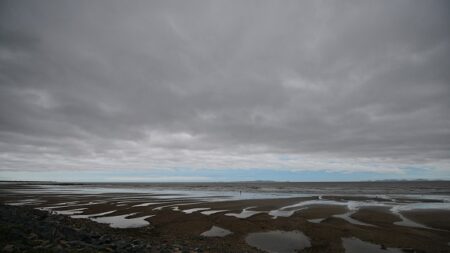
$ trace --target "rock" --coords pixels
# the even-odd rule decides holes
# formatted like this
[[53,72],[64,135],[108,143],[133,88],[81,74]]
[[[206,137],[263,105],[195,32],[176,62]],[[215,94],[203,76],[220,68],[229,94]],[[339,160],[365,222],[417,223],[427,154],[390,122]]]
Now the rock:
[[115,250],[109,247],[107,247],[103,249],[107,252],[115,252]]
[[14,246],[14,245],[9,244],[5,246],[4,246],[2,250],[4,252],[14,252],[15,247]]
[[63,240],[59,240],[59,244],[64,247],[69,247],[69,246],[67,242],[68,241]]
[[81,241],[68,241],[67,244],[72,248],[81,248],[89,246],[89,245]]
[[180,249],[176,247],[176,248],[173,249],[173,253],[182,253],[181,249]]
[[68,240],[73,240],[78,238],[79,236],[78,231],[72,228],[65,226],[60,228],[60,233],[64,235],[64,237]]
[[[159,252],[191,252],[190,241],[176,242],[167,239],[162,243],[149,242],[143,239],[131,236],[127,233],[116,233],[118,230],[111,230],[107,227],[99,225],[88,220],[74,220],[70,218],[59,215],[52,215],[44,211],[37,210],[26,207],[11,207],[0,204],[0,222],[1,228],[0,235],[8,245],[3,244],[0,248],[0,252],[107,252],[130,252],[136,253]],[[195,250],[192,252],[199,252]]]
[[28,237],[29,240],[33,240],[38,238],[37,234],[34,233],[30,233]]
[[53,252],[62,253],[64,252],[63,248],[59,245],[55,246],[52,248],[52,250]]

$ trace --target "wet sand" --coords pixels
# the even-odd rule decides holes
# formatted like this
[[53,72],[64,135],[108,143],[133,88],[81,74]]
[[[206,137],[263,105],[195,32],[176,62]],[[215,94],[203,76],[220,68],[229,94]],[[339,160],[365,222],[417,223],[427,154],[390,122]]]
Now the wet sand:
[[[402,220],[389,206],[378,206],[387,199],[375,196],[331,196],[326,195],[286,198],[232,200],[234,199],[214,199],[165,195],[120,194],[116,193],[100,194],[21,194],[4,192],[0,197],[0,202],[12,205],[20,205],[29,208],[39,208],[50,211],[58,211],[70,215],[71,211],[79,215],[93,215],[94,219],[80,219],[87,223],[92,223],[110,233],[123,234],[145,240],[169,244],[173,243],[189,245],[189,248],[197,248],[201,252],[262,252],[261,250],[248,244],[245,239],[250,233],[274,231],[300,231],[310,239],[310,245],[300,252],[344,252],[343,238],[352,238],[389,248],[416,250],[416,252],[450,252],[449,242],[450,234],[450,211],[433,209],[408,210],[400,211],[403,216],[428,228],[402,226],[394,224]],[[117,228],[95,222],[96,215],[107,221],[113,220],[117,217],[140,218],[133,221],[145,220],[143,227],[129,228]],[[232,232],[222,237],[206,237],[200,235],[215,226]],[[288,217],[270,215],[273,210],[289,210],[294,212]],[[248,218],[239,218],[228,214],[242,214],[243,210],[252,211]],[[338,216],[348,214],[350,218],[365,225],[353,223]],[[309,221],[323,219],[318,222]],[[205,214],[201,212],[214,212]]]
[[442,210],[415,210],[417,211],[412,211],[402,212],[403,215],[410,219],[414,221],[425,225],[429,227],[445,230],[450,231],[450,211]]
[[[189,240],[196,237],[201,233],[208,230],[213,225],[230,230],[234,234],[218,239],[213,239],[214,243],[228,244],[236,252],[245,249],[249,250],[244,240],[245,236],[249,233],[263,231],[282,230],[286,231],[297,230],[301,231],[312,238],[312,246],[308,252],[343,252],[341,237],[354,237],[377,244],[395,248],[412,248],[426,252],[449,252],[447,241],[450,235],[448,232],[395,226],[383,220],[389,215],[376,209],[366,208],[363,213],[367,222],[378,220],[384,222],[373,222],[381,227],[367,227],[350,224],[339,218],[328,217],[319,224],[314,224],[307,221],[306,217],[311,218],[310,214],[299,213],[287,218],[283,217],[273,219],[266,214],[258,214],[246,219],[238,219],[217,214],[218,215],[205,216],[198,213],[191,214],[188,218],[178,212],[168,211],[163,211],[157,215],[161,218],[150,220],[154,226],[154,230],[159,232],[159,236],[169,239],[180,238],[185,238]],[[310,213],[321,213],[326,215],[315,215],[312,217],[324,217],[332,213],[339,213],[343,210],[330,211],[330,206],[323,206],[312,209]],[[443,215],[432,217],[437,220],[446,219]],[[359,217],[358,211],[354,217]]]
[[[219,213],[208,215],[204,215],[199,212],[188,214],[168,208],[156,211],[149,207],[125,207],[105,216],[129,214],[131,212],[139,214],[131,217],[142,217],[151,213],[156,216],[145,219],[150,223],[147,236],[153,240],[169,242],[182,241],[190,245],[203,248],[210,252],[260,252],[245,242],[245,237],[250,233],[278,230],[287,231],[299,230],[311,238],[311,246],[303,252],[344,252],[342,244],[342,238],[355,237],[365,241],[394,248],[411,248],[425,252],[450,252],[447,242],[450,237],[450,232],[397,226],[392,223],[399,220],[395,215],[391,214],[385,209],[377,207],[367,207],[356,212],[352,217],[361,221],[377,225],[377,227],[370,227],[351,224],[341,219],[333,217],[334,214],[341,214],[347,211],[345,207],[337,206],[320,205],[296,212],[290,217],[279,217],[275,219],[266,213],[260,213],[245,219],[240,219]],[[449,228],[441,224],[448,224],[448,212],[438,211],[427,212],[423,211],[409,211],[403,215],[429,226],[439,228]],[[256,201],[235,201],[220,203],[209,203],[210,208],[215,209],[229,208],[229,210],[235,210],[254,205]],[[208,230],[213,226],[217,226],[229,230],[232,234],[219,238],[205,238],[199,235]],[[88,207],[84,214],[94,213],[101,213],[112,209],[110,204],[99,204]],[[132,231],[138,232],[141,228],[116,231],[118,233],[136,234]],[[315,218],[324,218],[323,222],[316,224],[307,221]],[[266,205],[276,207],[277,201],[266,200]],[[59,210],[72,210],[81,206],[57,208]],[[189,205],[182,208],[194,208],[200,205]]]

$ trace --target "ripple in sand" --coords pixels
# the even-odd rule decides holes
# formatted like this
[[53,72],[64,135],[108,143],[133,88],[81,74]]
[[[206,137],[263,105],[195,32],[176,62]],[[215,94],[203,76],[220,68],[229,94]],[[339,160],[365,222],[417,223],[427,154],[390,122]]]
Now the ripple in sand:
[[127,218],[136,214],[134,213],[130,213],[132,214],[127,214],[115,216],[111,216],[92,218],[90,219],[96,222],[101,223],[109,224],[111,226],[109,227],[118,228],[134,228],[146,226],[150,224],[149,222],[144,219],[155,216],[153,215],[146,216],[134,218]]
[[201,236],[210,237],[223,237],[233,233],[230,230],[224,229],[217,226],[212,226],[211,229],[202,233]]
[[311,247],[310,239],[300,231],[281,231],[277,230],[277,231],[262,232],[249,234],[245,239],[246,243],[252,246],[267,252],[274,253],[293,253],[308,247]]
[[358,253],[362,252],[367,253],[399,253],[404,252],[400,249],[396,248],[382,248],[382,246],[368,242],[363,241],[353,237],[351,238],[342,238],[344,248],[346,253]]

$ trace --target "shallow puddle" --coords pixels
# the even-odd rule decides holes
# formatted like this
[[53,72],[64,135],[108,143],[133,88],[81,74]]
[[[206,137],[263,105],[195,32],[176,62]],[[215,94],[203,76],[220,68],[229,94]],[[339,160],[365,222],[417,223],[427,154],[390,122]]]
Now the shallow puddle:
[[252,233],[247,236],[245,240],[247,244],[267,252],[274,253],[294,253],[298,251],[311,246],[310,239],[300,231],[278,231],[261,232],[257,233]]
[[215,226],[212,226],[211,229],[202,233],[201,236],[210,237],[223,237],[233,233],[229,230],[225,229]]
[[356,212],[354,211],[351,212],[349,212],[342,214],[333,215],[333,217],[340,218],[345,220],[350,223],[357,225],[370,226],[376,226],[374,225],[362,222],[352,218],[351,215],[352,215]]
[[148,203],[143,203],[134,205],[131,207],[145,207],[147,206],[159,204],[159,203],[154,202],[150,202]]
[[247,209],[253,208],[255,207],[251,207],[243,209],[241,213],[227,213],[224,215],[229,216],[230,216],[242,219],[245,219],[257,214],[262,213],[261,211],[252,211]]
[[65,215],[69,215],[80,214],[84,212],[87,208],[77,208],[79,209],[63,210],[54,210],[53,212],[57,214]]
[[447,231],[430,227],[407,218],[401,213],[402,211],[419,210],[427,209],[428,208],[433,209],[433,208],[441,210],[450,210],[450,204],[446,203],[415,203],[404,206],[395,206],[390,209],[391,212],[396,215],[402,220],[392,223],[396,225],[417,228],[422,228],[440,231]]
[[273,210],[268,213],[273,219],[275,219],[279,217],[288,217],[292,216],[295,212],[296,210],[287,211],[283,210]]
[[209,216],[210,215],[214,214],[229,211],[227,210],[211,210],[207,211],[202,211],[201,214]]
[[403,226],[417,228],[434,229],[429,227],[411,220],[402,215],[397,209],[394,208],[390,210],[395,214],[402,220],[400,221],[394,222],[393,224],[401,226]]
[[81,214],[71,215],[70,217],[75,219],[88,218],[94,217],[101,216],[109,214],[116,212],[116,210],[112,210],[112,211],[103,212],[101,213],[85,214]]
[[318,223],[316,224],[323,222],[321,221],[325,220],[325,218],[320,218],[316,219],[309,219],[308,222],[314,223]]
[[420,228],[433,229],[424,225],[413,221],[405,217],[399,213],[398,214],[399,218],[403,219],[401,220],[403,221],[394,222],[395,225],[410,227]]
[[46,201],[44,201],[37,199],[23,199],[25,200],[21,200],[14,202],[9,202],[5,203],[8,205],[15,206],[34,205],[41,204]]
[[181,206],[188,205],[200,204],[197,202],[188,202],[190,203],[186,203],[176,204],[178,203],[166,205],[157,207],[152,209],[153,210],[158,211],[156,210],[161,210],[165,208],[174,207],[176,207],[176,209],[180,209],[177,207]]
[[211,208],[195,208],[191,209],[183,210],[181,211],[186,214],[190,214],[195,212],[208,210]]
[[362,253],[360,252],[369,253],[399,253],[404,252],[400,249],[396,248],[382,248],[382,246],[368,242],[363,241],[353,237],[351,238],[342,238],[344,248],[346,253]]
[[93,205],[102,204],[106,202],[91,202],[93,201],[86,203],[79,204],[81,203],[76,202],[73,204],[75,202],[59,203],[55,204],[52,206],[41,207],[35,208],[35,209],[43,211],[46,211],[50,212],[55,210],[53,209],[67,208],[67,207],[71,208],[75,208],[85,206],[89,206]]
[[135,213],[130,213],[132,214],[127,214],[115,216],[111,216],[92,218],[90,219],[96,222],[101,223],[109,224],[111,227],[116,228],[134,228],[146,226],[150,224],[149,222],[144,219],[146,219],[153,216],[154,215],[140,217],[136,218],[127,218],[133,215],[135,215]]

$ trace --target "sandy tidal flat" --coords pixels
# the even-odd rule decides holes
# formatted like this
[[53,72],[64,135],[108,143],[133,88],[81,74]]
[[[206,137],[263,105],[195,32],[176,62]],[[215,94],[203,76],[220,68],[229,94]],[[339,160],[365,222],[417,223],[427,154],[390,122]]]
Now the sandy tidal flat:
[[[377,247],[383,250],[418,252],[449,252],[450,233],[449,229],[450,203],[447,195],[377,194],[314,194],[279,194],[275,196],[265,193],[260,195],[256,192],[248,194],[240,192],[227,195],[223,192],[187,190],[183,191],[173,189],[168,186],[167,191],[135,188],[115,187],[105,190],[98,186],[87,190],[77,190],[78,186],[56,185],[33,185],[9,184],[1,189],[2,194],[0,200],[3,204],[26,208],[39,209],[52,214],[59,214],[89,223],[97,223],[106,231],[159,242],[182,242],[193,247],[211,252],[294,252],[301,249],[307,252],[349,252],[366,247],[368,251]],[[255,238],[250,244],[248,238],[254,235],[273,236],[273,245],[266,246],[268,239],[259,241],[264,242],[260,246]],[[277,240],[291,242],[293,239],[292,247],[286,247],[286,243],[276,243]]]

